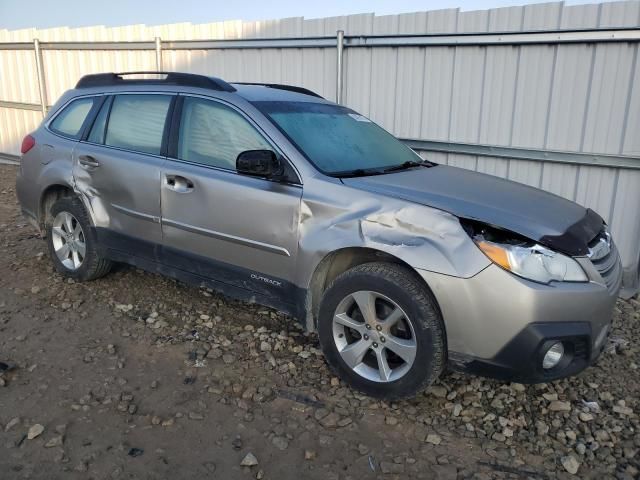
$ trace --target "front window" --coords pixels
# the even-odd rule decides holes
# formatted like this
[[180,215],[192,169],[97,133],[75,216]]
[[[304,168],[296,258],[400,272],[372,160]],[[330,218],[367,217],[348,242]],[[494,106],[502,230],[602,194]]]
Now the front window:
[[337,105],[307,102],[254,102],[255,106],[259,109],[288,137],[316,168],[329,175],[337,176],[355,174],[376,174],[405,165],[409,166],[422,161],[419,156],[389,133],[365,117],[345,107]]
[[183,105],[178,144],[178,159],[231,170],[236,170],[236,158],[242,152],[248,150],[256,150],[271,149],[270,145],[252,125],[233,109],[220,103],[195,97],[186,97]]

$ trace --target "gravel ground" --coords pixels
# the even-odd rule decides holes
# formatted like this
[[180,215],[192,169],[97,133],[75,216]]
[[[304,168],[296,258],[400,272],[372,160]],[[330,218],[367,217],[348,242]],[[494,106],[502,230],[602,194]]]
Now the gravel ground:
[[640,347],[640,301],[618,301],[608,350],[595,365],[576,377],[543,385],[525,386],[448,373],[438,383],[413,400],[394,403],[376,401],[353,392],[327,370],[314,335],[306,335],[291,319],[266,308],[232,301],[215,294],[122,265],[104,279],[84,284],[71,283],[53,272],[44,243],[19,215],[14,189],[15,167],[0,166],[0,363],[0,443],[0,477],[61,479],[156,478],[356,479],[365,478],[485,479],[494,478],[638,478],[640,466]]

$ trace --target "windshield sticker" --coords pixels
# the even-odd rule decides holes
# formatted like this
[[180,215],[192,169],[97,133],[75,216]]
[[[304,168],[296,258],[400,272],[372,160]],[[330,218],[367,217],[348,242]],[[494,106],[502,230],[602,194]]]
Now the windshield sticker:
[[353,113],[350,113],[349,116],[357,121],[369,123],[372,121],[361,115]]

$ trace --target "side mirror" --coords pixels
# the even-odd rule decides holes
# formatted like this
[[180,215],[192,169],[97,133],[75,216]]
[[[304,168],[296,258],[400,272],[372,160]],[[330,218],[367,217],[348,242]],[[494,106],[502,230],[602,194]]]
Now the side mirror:
[[276,179],[284,175],[284,166],[281,160],[276,153],[270,150],[248,150],[240,153],[236,160],[236,169],[238,173],[255,176],[265,177],[271,179]]

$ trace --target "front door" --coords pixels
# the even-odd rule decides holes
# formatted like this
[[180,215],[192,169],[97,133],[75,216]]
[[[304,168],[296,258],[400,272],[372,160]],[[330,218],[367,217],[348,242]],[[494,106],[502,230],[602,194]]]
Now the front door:
[[164,94],[120,94],[110,98],[103,104],[86,139],[78,143],[74,152],[73,171],[76,188],[85,198],[92,211],[100,243],[108,248],[139,256],[155,259],[161,243],[162,234],[160,224],[160,188],[161,168],[165,159],[162,155],[162,148],[166,119],[173,96]]
[[205,98],[185,96],[176,110],[180,123],[177,145],[162,170],[161,186],[162,226],[165,262],[174,267],[236,287],[293,302],[294,287],[290,281],[294,273],[297,250],[298,219],[302,190],[301,185],[287,184],[238,174],[235,169],[236,156],[242,151],[260,149],[275,149],[244,115],[229,105]]

